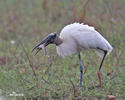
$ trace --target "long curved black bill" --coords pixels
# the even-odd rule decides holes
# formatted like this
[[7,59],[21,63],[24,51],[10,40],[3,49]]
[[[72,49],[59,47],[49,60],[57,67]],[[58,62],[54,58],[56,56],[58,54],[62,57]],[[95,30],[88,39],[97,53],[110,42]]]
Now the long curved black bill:
[[36,56],[37,54],[41,49],[42,48],[40,48],[39,47],[35,54]]
[[37,44],[32,50],[32,52],[36,49],[41,45],[47,42],[50,38],[50,36],[47,36],[44,40]]

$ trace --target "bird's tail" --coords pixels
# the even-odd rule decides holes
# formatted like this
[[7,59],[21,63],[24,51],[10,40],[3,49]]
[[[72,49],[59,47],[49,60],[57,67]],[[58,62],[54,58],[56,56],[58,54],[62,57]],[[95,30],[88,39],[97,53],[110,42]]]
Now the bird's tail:
[[[95,53],[100,57],[102,58],[104,55],[104,51],[103,51],[99,49],[94,49]],[[113,49],[113,47],[110,47],[108,51],[107,49],[107,54],[109,54]]]
[[94,49],[95,53],[101,58],[104,56],[104,52],[103,51],[98,49]]

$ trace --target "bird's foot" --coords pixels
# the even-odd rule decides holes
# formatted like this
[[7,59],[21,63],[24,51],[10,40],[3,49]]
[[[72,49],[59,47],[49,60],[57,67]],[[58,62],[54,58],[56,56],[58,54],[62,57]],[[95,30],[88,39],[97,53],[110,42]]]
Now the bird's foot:
[[116,98],[116,97],[112,95],[108,95],[107,98],[107,100],[115,100]]
[[94,87],[103,87],[103,83],[102,80],[100,84],[100,82],[98,83],[94,83]]
[[93,85],[96,87],[102,87],[102,85],[98,83],[98,84]]

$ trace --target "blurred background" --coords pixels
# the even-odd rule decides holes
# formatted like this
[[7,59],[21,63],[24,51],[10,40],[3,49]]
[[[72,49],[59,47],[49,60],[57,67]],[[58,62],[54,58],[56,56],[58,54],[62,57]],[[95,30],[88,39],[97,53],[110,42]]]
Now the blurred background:
[[[119,100],[123,100],[125,97],[125,76],[124,72],[125,68],[125,21],[125,0],[0,0],[0,91],[2,96],[7,96],[13,92],[26,94],[24,95],[26,96],[19,98],[25,100],[36,100],[39,98],[45,100],[51,99],[58,100],[83,100],[80,98],[84,98],[88,100],[97,100],[101,98],[102,100],[106,98],[106,95],[111,94],[115,95]],[[90,87],[97,81],[96,72],[99,65],[100,60],[91,50],[83,52],[82,57],[84,64],[87,69],[87,71],[83,78],[84,83],[82,90],[78,90],[79,78],[79,65],[77,55],[73,55],[73,57],[66,57],[65,59],[61,59],[57,56],[55,46],[50,45],[47,49],[47,51],[51,58],[45,58],[41,51],[36,57],[31,51],[32,47],[37,43],[43,39],[46,35],[52,32],[56,32],[59,33],[63,27],[69,24],[74,22],[78,22],[87,24],[94,27],[98,31],[109,41],[114,48],[113,52],[107,57],[102,70],[102,79],[104,83],[103,87],[99,89]]]

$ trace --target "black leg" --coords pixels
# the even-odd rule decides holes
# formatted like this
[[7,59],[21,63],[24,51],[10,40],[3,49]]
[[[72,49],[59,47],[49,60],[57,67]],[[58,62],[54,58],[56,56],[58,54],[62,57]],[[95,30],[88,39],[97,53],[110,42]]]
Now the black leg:
[[80,61],[80,88],[82,85],[82,81],[83,71],[83,67],[81,57],[80,53],[79,52],[78,57]]
[[100,65],[98,70],[97,73],[99,82],[99,86],[101,86],[101,75],[100,71],[104,60],[107,53],[107,51],[104,51],[104,55]]
[[99,71],[101,69],[103,62],[107,53],[107,51],[104,51],[104,55],[100,65],[99,67]]

